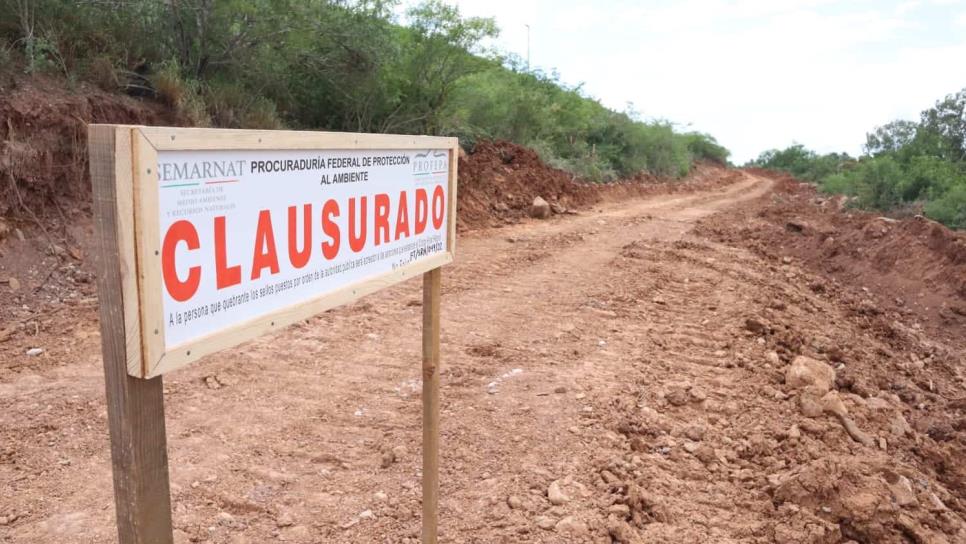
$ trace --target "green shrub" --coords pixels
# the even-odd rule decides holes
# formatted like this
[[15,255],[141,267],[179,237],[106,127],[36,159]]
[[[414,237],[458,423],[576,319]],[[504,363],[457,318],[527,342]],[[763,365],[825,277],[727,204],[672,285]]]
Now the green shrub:
[[824,193],[839,194],[854,196],[854,183],[848,174],[839,172],[826,177],[819,182],[819,187]]
[[449,2],[426,0],[407,9],[406,27],[397,22],[396,1],[267,0],[87,1],[65,0],[0,0],[0,43],[23,57],[28,71],[57,70],[70,78],[77,72],[104,89],[118,88],[118,74],[125,74],[125,90],[153,93],[191,125],[275,129],[285,124],[299,128],[367,132],[455,134],[465,146],[481,138],[505,139],[524,145],[542,145],[548,161],[588,179],[606,181],[644,171],[665,176],[686,175],[693,159],[727,160],[727,151],[707,135],[677,133],[669,122],[643,120],[634,111],[613,112],[577,87],[564,84],[556,73],[532,70],[516,56],[498,57],[482,48],[498,32],[492,19],[465,17]]
[[193,125],[203,127],[210,126],[211,122],[202,93],[202,85],[198,81],[186,78],[182,74],[179,64],[173,60],[162,64],[159,70],[150,78],[150,82],[156,92],[159,99],[172,108]]
[[884,210],[888,210],[898,205],[902,200],[899,186],[904,176],[901,166],[890,156],[881,156],[862,161],[854,170],[849,172],[848,177],[852,180],[858,205],[864,208]]
[[924,211],[925,215],[952,228],[961,229],[966,229],[966,182],[951,188],[946,192],[936,197],[925,204]]
[[117,91],[120,87],[120,83],[117,71],[112,61],[108,57],[102,56],[92,58],[86,67],[85,74],[86,78],[92,83],[103,90],[108,91]]
[[242,86],[229,83],[215,83],[208,86],[204,95],[206,104],[214,126],[225,128],[258,129],[278,129],[282,127],[275,104],[270,100],[262,96],[254,95]]
[[710,135],[696,132],[692,132],[684,135],[688,150],[693,158],[707,160],[722,164],[726,164],[730,153],[726,148],[717,143],[716,139]]

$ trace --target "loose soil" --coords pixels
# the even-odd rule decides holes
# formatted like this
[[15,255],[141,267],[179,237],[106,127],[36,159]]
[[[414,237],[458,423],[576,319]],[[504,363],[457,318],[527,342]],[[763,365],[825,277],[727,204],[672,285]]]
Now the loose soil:
[[[965,536],[963,348],[914,326],[921,314],[868,313],[862,288],[835,280],[790,254],[772,257],[719,241],[705,230],[732,231],[771,211],[780,183],[756,174],[741,173],[729,185],[682,194],[607,202],[577,215],[464,233],[458,261],[444,272],[442,463],[441,511],[443,542],[502,542],[962,542]],[[419,524],[419,284],[412,281],[172,374],[165,381],[174,516],[178,542],[416,542]],[[94,300],[81,298],[72,304],[39,306],[50,315],[2,344],[0,482],[0,536],[11,542],[110,542],[114,538],[112,494]],[[837,368],[834,388],[861,442],[849,435],[839,417],[802,414],[804,394],[783,382],[789,361],[800,354]],[[32,345],[46,349],[40,357],[24,355]]]
[[[508,144],[484,143],[461,161],[459,259],[443,273],[441,541],[460,543],[622,543],[667,542],[966,543],[966,338],[963,237],[925,220],[890,221],[847,209],[793,180],[760,171],[744,172],[703,165],[683,183],[642,180],[593,189],[541,164],[531,152]],[[418,542],[420,506],[420,283],[411,281],[215,356],[164,378],[176,543]],[[73,195],[26,201],[40,221],[19,214],[0,225],[0,540],[1,543],[115,542],[114,513],[90,232],[82,183]],[[544,222],[526,218],[526,209],[538,193],[563,212]],[[54,220],[72,201],[77,211]]]

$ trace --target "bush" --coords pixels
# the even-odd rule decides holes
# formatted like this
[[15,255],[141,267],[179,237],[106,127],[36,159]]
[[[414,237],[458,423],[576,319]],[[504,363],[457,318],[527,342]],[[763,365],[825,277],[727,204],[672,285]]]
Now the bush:
[[17,49],[29,70],[56,69],[70,78],[77,70],[103,89],[118,88],[118,74],[124,74],[124,89],[139,96],[154,95],[193,125],[247,128],[279,128],[285,123],[299,128],[370,132],[423,133],[457,135],[465,146],[480,138],[505,139],[524,145],[540,144],[547,160],[590,180],[606,181],[644,171],[666,176],[684,176],[695,157],[725,162],[728,152],[707,135],[677,133],[668,122],[641,120],[634,111],[615,112],[575,87],[563,84],[557,74],[531,70],[516,56],[499,57],[483,51],[483,43],[498,32],[492,19],[465,17],[450,2],[427,0],[406,10],[407,27],[396,23],[396,2],[272,0],[87,1],[65,0],[0,0],[0,44]]
[[92,59],[88,64],[86,70],[86,78],[92,83],[103,90],[111,92],[116,91],[120,88],[120,83],[117,72],[112,61],[107,57],[103,56],[99,56]]
[[211,120],[206,108],[205,102],[202,96],[201,84],[197,81],[183,77],[177,61],[170,61],[163,64],[159,70],[149,79],[160,100],[172,108],[193,125],[203,127],[211,125]]
[[700,133],[692,132],[684,135],[688,150],[693,158],[707,160],[721,164],[727,164],[730,153],[726,148],[717,143],[716,139],[709,135]]
[[819,189],[826,193],[837,194],[842,194],[854,196],[854,181],[845,173],[835,173],[819,181]]
[[899,187],[904,177],[901,166],[891,157],[885,155],[860,162],[859,166],[847,174],[847,178],[851,180],[854,187],[857,203],[860,207],[883,210],[892,209],[902,202],[901,194]]
[[966,229],[966,183],[956,186],[926,203],[924,207],[924,211],[925,215],[952,228],[961,229]]
[[280,129],[283,125],[279,118],[275,104],[270,100],[261,96],[253,95],[246,89],[238,85],[227,83],[217,83],[209,86],[204,94],[205,102],[214,125],[219,127],[249,129]]

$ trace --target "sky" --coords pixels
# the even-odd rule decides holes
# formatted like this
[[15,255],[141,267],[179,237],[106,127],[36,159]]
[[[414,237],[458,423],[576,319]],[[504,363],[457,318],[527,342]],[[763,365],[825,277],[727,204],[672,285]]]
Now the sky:
[[530,66],[547,71],[556,69],[567,84],[583,84],[584,91],[612,109],[625,110],[629,101],[644,118],[667,119],[683,129],[709,133],[732,151],[732,161],[741,164],[765,150],[800,143],[819,152],[843,151],[859,155],[867,132],[894,119],[912,119],[946,95],[966,88],[966,0],[636,0],[445,0],[459,6],[464,16],[494,17],[502,33],[490,46],[527,58],[527,24],[530,28]]

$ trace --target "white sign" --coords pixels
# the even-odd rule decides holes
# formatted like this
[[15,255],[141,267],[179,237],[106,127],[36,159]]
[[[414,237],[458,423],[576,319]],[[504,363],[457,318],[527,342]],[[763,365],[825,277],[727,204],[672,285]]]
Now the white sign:
[[157,151],[157,168],[162,288],[161,303],[164,319],[164,346],[167,350],[430,257],[446,253],[449,206],[449,149],[385,150],[254,151]]

